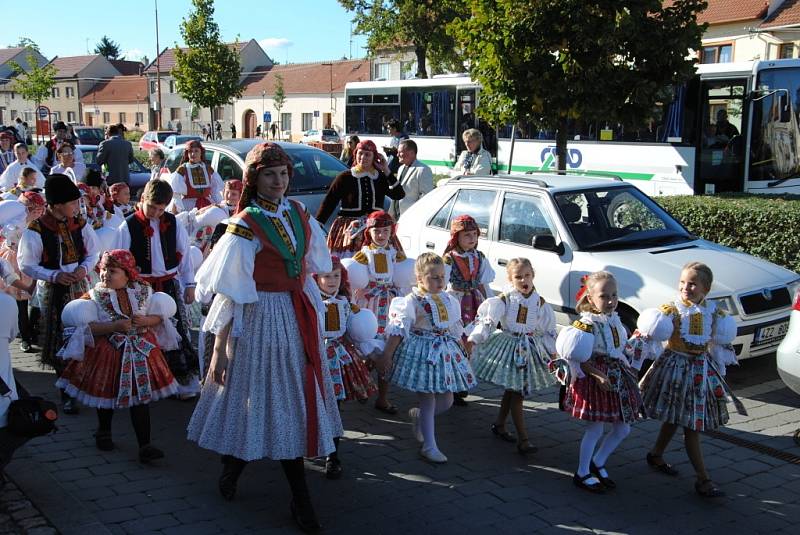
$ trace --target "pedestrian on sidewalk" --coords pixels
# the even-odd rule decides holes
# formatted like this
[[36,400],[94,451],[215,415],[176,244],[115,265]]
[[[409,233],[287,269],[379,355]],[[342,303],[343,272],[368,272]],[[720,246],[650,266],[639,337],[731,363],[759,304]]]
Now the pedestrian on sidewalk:
[[163,451],[151,445],[149,403],[176,394],[180,389],[160,349],[175,349],[181,339],[170,320],[176,311],[176,304],[168,294],[153,291],[152,287],[140,278],[133,255],[127,250],[117,249],[104,253],[100,265],[100,282],[83,297],[68,304],[62,313],[66,343],[58,355],[70,361],[56,384],[83,404],[97,409],[98,429],[95,435],[96,447],[104,452],[114,450],[111,427],[114,410],[128,407],[139,448],[139,462],[146,463],[164,457]]
[[209,371],[198,403],[188,426],[188,438],[206,448],[222,454],[223,470],[218,487],[224,499],[233,500],[238,479],[248,462],[264,458],[279,460],[292,490],[291,515],[304,532],[320,529],[306,483],[303,457],[325,456],[335,451],[334,438],[342,436],[343,431],[328,367],[324,365],[319,315],[324,311],[320,293],[310,273],[331,273],[332,265],[322,228],[298,202],[285,197],[293,171],[292,158],[276,143],[261,143],[252,149],[245,160],[245,184],[238,215],[230,219],[226,230],[196,274],[199,296],[216,294],[203,327],[216,335]]

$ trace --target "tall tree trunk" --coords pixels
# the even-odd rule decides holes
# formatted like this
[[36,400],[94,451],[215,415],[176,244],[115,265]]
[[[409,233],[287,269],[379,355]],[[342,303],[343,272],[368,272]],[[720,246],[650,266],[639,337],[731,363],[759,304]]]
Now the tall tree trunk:
[[417,60],[417,68],[416,77],[421,79],[428,78],[426,66],[426,59],[427,47],[419,44],[415,46],[415,52]]
[[563,116],[559,118],[556,136],[556,147],[557,167],[559,174],[565,174],[567,161],[567,116]]

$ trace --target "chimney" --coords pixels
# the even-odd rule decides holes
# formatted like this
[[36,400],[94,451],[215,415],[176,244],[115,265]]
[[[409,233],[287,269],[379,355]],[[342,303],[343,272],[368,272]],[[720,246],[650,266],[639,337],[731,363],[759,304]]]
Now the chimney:
[[771,16],[777,9],[781,7],[785,0],[769,0],[769,4],[767,12],[765,17],[763,18],[767,18]]

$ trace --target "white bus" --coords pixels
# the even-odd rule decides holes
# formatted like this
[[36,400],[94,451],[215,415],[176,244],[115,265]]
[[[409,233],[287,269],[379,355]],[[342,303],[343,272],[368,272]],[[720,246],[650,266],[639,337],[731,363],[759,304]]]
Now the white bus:
[[[698,65],[697,75],[681,87],[666,90],[660,102],[654,102],[650,119],[638,124],[623,124],[597,120],[570,121],[567,168],[572,172],[612,174],[632,183],[650,195],[732,192],[800,193],[800,59],[735,63]],[[464,147],[460,134],[467,128],[478,128],[484,135],[484,145],[493,155],[497,170],[507,171],[511,148],[511,127],[492,129],[475,116],[480,104],[480,86],[466,76],[446,76],[429,79],[347,83],[346,90],[345,134],[373,140],[379,147],[390,144],[384,126],[389,119],[398,119],[419,148],[418,158],[434,168],[434,172],[447,173]],[[554,167],[555,133],[534,128],[531,124],[517,124],[512,163],[512,172],[548,170]]]

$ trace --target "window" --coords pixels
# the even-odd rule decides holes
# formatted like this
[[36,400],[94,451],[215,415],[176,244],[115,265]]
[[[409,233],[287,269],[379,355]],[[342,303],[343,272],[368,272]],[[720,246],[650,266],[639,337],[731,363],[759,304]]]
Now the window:
[[316,150],[309,149],[292,151],[290,155],[293,163],[293,175],[290,184],[290,193],[295,193],[315,191],[325,191],[335,176],[342,171],[342,164],[334,157]]
[[471,215],[477,222],[480,232],[481,237],[486,238],[488,234],[493,206],[496,192],[487,190],[476,190],[464,189],[459,191],[448,221],[446,228],[450,228],[451,223],[454,218],[460,215],[467,214]]
[[505,195],[499,229],[499,240],[527,246],[532,246],[533,237],[542,235],[549,236],[554,236],[554,227],[545,205],[540,197],[511,193]]
[[242,180],[242,169],[240,165],[228,155],[221,153],[218,162],[217,171],[224,181],[232,179]]
[[61,120],[61,112],[59,111],[54,111],[56,112],[51,112],[52,119],[55,123],[56,122]]
[[68,86],[68,87],[65,88],[65,94],[66,98],[71,98],[75,96],[73,87]]
[[124,112],[119,112],[119,123],[124,124],[126,123],[126,113]]
[[102,115],[104,124],[108,124],[111,122],[110,113],[111,112],[103,112]]
[[76,113],[72,111],[68,111],[67,114],[67,121],[71,123],[77,122],[76,121]]
[[705,64],[716,63],[725,63],[733,61],[732,52],[733,44],[719,44],[721,45],[708,46],[702,47],[701,59],[701,63]]
[[302,123],[302,131],[305,132],[312,129],[313,121],[313,113],[302,113],[301,119]]
[[60,98],[60,88],[57,87],[53,87],[51,91],[51,94],[53,98]]
[[779,45],[779,49],[778,58],[781,59],[789,59],[794,58],[795,47],[793,43],[787,43]]
[[170,120],[179,120],[181,117],[181,108],[177,107],[179,108],[170,108]]
[[349,94],[347,98],[346,115],[346,129],[349,134],[367,134],[386,135],[385,124],[391,119],[400,119],[400,96],[395,88],[393,93],[381,93]]
[[173,80],[169,80],[169,93],[175,93],[175,81]]
[[455,115],[456,91],[454,86],[446,87],[419,88],[411,87],[401,89],[401,98],[402,106],[401,115],[406,133],[413,135],[444,136],[452,137],[455,133]]
[[388,63],[375,63],[374,80],[389,80],[390,64]]
[[413,61],[400,62],[400,78],[404,80],[409,79],[413,79],[416,77],[417,67],[417,63],[414,59]]
[[224,116],[224,111],[223,107],[218,107],[213,109],[213,120],[218,121],[216,120],[222,121]]
[[448,223],[451,211],[457,195],[453,195],[448,201],[436,214],[430,221],[428,225],[432,227],[445,230],[449,230]]
[[281,113],[281,121],[280,126],[281,130],[286,131],[292,131],[291,117],[291,113]]
[[150,80],[149,85],[150,83],[150,93],[153,94],[157,93],[157,84],[156,80]]
[[13,110],[10,110],[10,118],[11,120],[15,120],[18,115],[18,112],[19,111],[11,109]]
[[136,123],[141,125],[144,121],[144,116],[143,112],[136,112],[135,119],[136,117],[135,121]]
[[11,98],[12,100],[15,99],[15,92],[12,91],[10,95],[11,95]]

